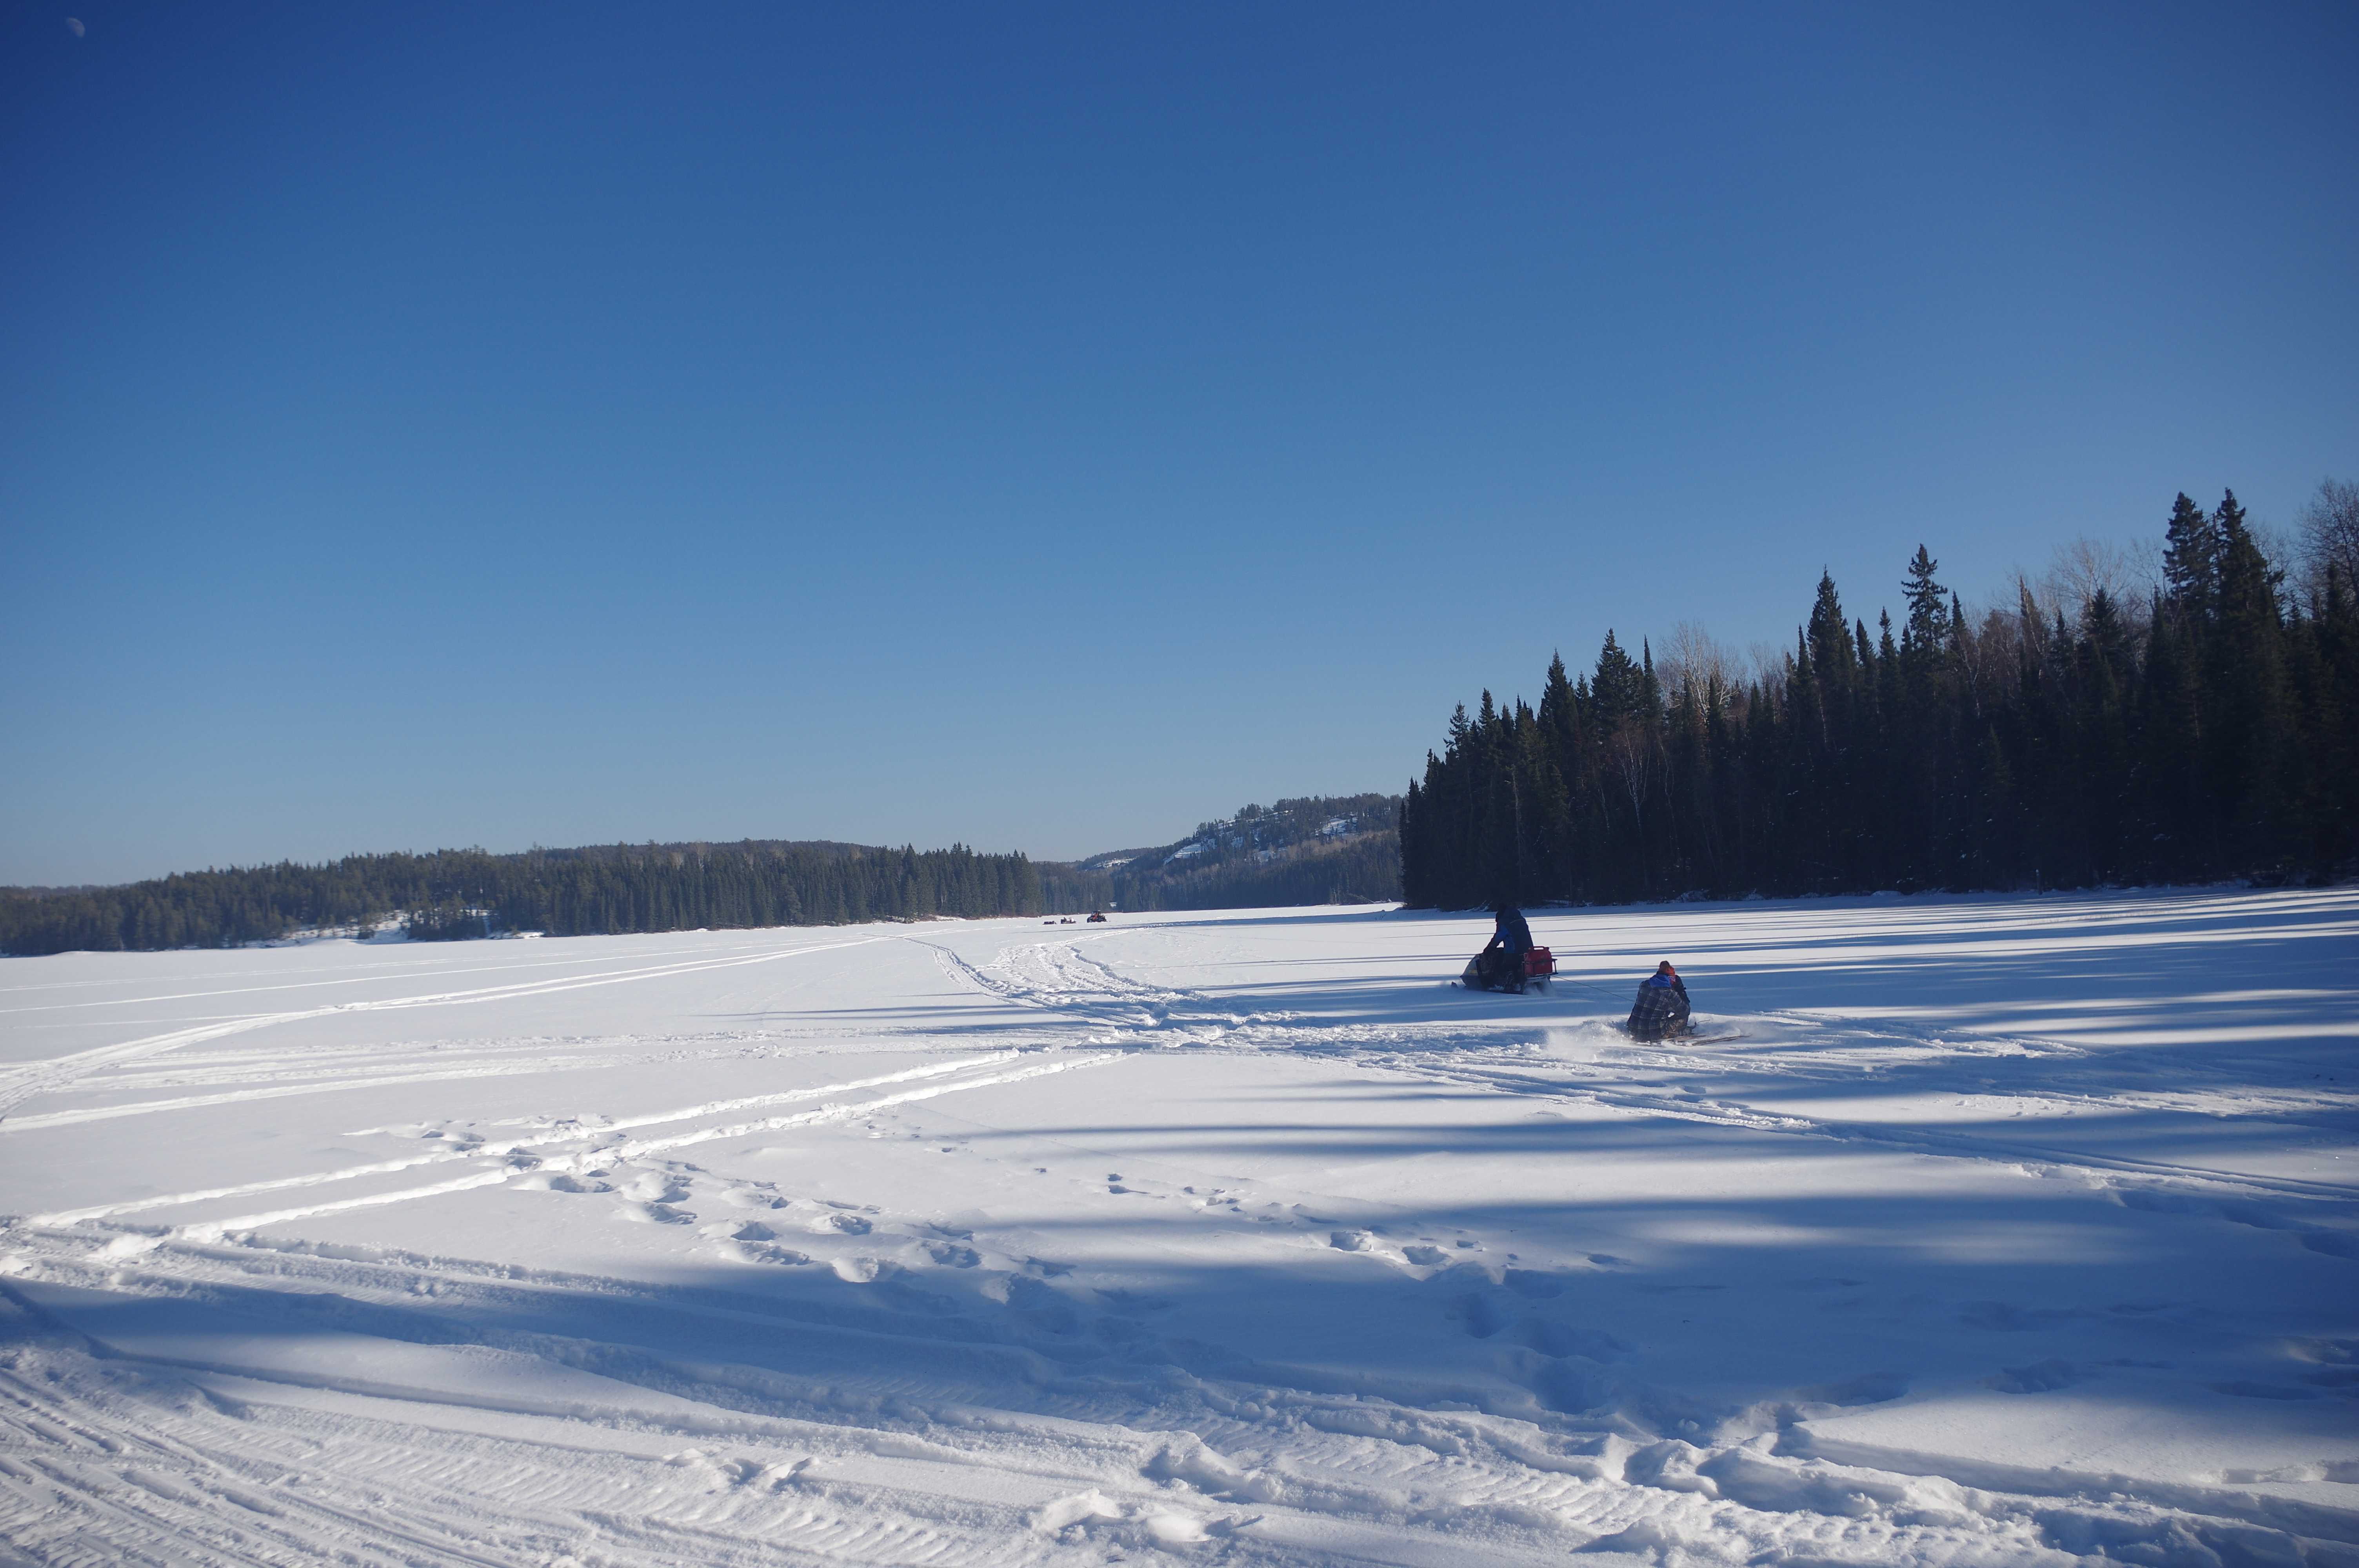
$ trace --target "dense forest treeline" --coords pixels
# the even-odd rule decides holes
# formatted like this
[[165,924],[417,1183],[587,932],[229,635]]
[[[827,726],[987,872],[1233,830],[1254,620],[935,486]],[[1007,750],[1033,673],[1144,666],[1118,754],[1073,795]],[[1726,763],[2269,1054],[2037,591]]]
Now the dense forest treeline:
[[1366,795],[1292,799],[1200,827],[1194,838],[1157,850],[1104,856],[1076,865],[977,852],[962,846],[931,851],[798,840],[598,846],[496,855],[479,849],[354,856],[324,865],[291,864],[183,873],[115,888],[0,889],[0,952],[16,955],[234,946],[303,931],[368,930],[399,923],[412,940],[457,939],[529,930],[556,935],[855,923],[874,920],[1078,914],[1099,909],[1154,910],[1362,901],[1398,896],[1397,797]]
[[1400,837],[1407,903],[1462,908],[1497,899],[1601,903],[1675,897],[2143,883],[2229,878],[2320,881],[2351,873],[2359,827],[2359,611],[2353,595],[2359,491],[2329,482],[2309,513],[2296,580],[2269,560],[2233,492],[2209,514],[2182,493],[2168,521],[2158,582],[2125,595],[2121,571],[2071,571],[1971,619],[1922,546],[1906,570],[1903,624],[1849,619],[1828,576],[1792,648],[1747,672],[1692,633],[1660,668],[1647,643],[1634,659],[1609,631],[1593,670],[1570,680],[1560,657],[1549,669],[1538,704],[1461,706],[1403,806]]
[[0,890],[0,952],[14,954],[233,946],[305,929],[360,928],[404,916],[411,939],[447,939],[522,929],[569,935],[848,923],[886,918],[1034,914],[1055,909],[1038,869],[1022,854],[981,854],[962,846],[924,852],[841,844],[751,840],[734,844],[619,845],[495,855],[477,849],[348,857],[332,864],[273,866],[185,873],[107,890]]

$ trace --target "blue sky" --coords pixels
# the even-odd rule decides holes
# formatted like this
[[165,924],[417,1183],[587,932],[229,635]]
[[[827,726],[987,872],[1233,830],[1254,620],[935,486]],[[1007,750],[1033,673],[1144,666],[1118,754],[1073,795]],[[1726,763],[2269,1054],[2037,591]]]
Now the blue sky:
[[971,845],[1061,858],[1169,838],[1251,798],[1403,787],[1459,699],[1536,690],[1546,662],[1698,623],[1734,646],[1790,637],[1823,566],[1871,622],[1921,540],[1970,601],[2070,536],[2152,537],[2180,489],[2286,525],[2321,476],[2359,478],[2359,12],[2349,6],[803,5],[174,5],[70,0],[1,9],[0,519],[5,552],[0,882],[71,883],[357,850],[756,836]]

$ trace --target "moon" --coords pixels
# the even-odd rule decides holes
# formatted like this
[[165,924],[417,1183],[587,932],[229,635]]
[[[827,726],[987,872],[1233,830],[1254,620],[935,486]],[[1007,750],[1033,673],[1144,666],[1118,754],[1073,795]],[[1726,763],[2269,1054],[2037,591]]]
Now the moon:
[[65,19],[65,27],[77,39],[85,36],[85,28],[83,23],[78,18],[70,16]]

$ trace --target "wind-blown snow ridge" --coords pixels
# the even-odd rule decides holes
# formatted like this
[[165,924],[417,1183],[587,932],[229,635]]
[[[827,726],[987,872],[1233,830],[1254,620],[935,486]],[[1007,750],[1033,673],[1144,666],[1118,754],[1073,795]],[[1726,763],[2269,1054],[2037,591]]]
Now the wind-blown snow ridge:
[[[2335,892],[1683,907],[1539,916],[1569,981],[1551,996],[1489,997],[1448,988],[1484,923],[1364,911],[1191,915],[1052,935],[1021,921],[857,934],[739,933],[544,944],[525,962],[320,946],[257,973],[251,954],[76,956],[7,965],[17,1010],[0,1015],[7,1091],[33,1102],[1,1124],[0,1328],[0,1541],[31,1562],[679,1564],[1105,1563],[1829,1564],[2359,1564],[2359,1163],[2347,1040],[2359,1007],[2359,893]],[[1613,1027],[1631,983],[1674,955],[1721,1042],[1636,1045]],[[336,1000],[318,1011],[222,1017],[257,979]]]

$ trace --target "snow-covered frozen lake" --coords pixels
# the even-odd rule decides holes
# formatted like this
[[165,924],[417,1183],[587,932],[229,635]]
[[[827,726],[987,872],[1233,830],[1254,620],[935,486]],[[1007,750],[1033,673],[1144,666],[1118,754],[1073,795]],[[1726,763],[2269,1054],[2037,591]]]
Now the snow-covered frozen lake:
[[[1158,1556],[1241,1563],[2359,1563],[2359,891],[1758,903],[1539,914],[1566,976],[1548,997],[1473,995],[1449,987],[1488,920],[1333,909],[552,940],[53,957],[0,962],[1,1561],[553,1564],[1089,1563]],[[1658,957],[1678,962],[1714,1044],[1638,1046],[1614,1028]]]

